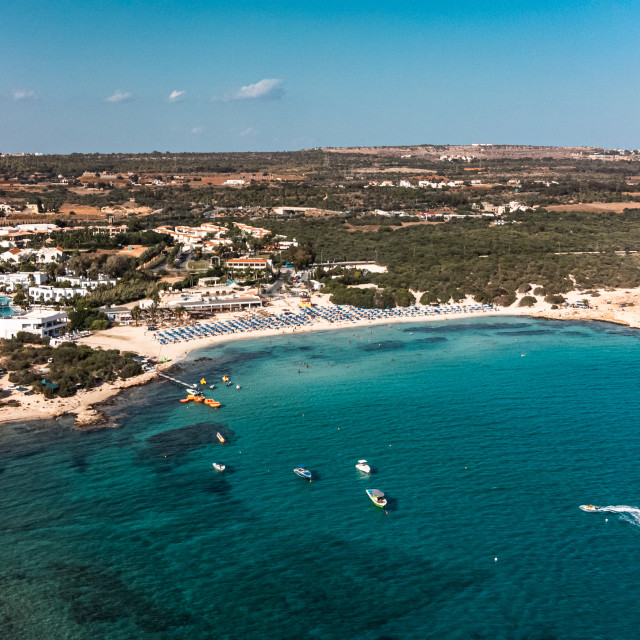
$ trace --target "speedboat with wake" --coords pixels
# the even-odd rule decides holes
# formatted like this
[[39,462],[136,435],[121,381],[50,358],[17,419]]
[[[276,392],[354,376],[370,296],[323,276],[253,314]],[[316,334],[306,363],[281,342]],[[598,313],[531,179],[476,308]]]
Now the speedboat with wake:
[[311,482],[312,478],[312,474],[311,473],[306,467],[302,466],[297,466],[299,467],[294,468],[293,472],[300,477],[307,479]]
[[377,489],[367,489],[366,492],[369,497],[375,505],[381,508],[387,506],[387,501],[383,492]]
[[358,461],[358,462],[355,466],[355,468],[364,473],[369,474],[371,473],[371,467],[367,464],[367,460],[363,459],[359,460]]
[[597,512],[601,510],[601,508],[594,505],[588,504],[590,505],[580,505],[579,508],[584,511],[589,512]]

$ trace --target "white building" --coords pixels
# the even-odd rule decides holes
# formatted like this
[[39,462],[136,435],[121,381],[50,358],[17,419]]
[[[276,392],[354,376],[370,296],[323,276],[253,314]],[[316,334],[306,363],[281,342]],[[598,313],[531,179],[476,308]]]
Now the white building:
[[0,260],[7,262],[19,263],[27,260],[33,255],[33,251],[29,249],[23,249],[15,248],[4,252],[0,254]]
[[15,336],[18,332],[23,331],[34,333],[42,337],[50,337],[59,335],[60,329],[66,326],[68,319],[66,313],[44,308],[31,310],[23,314],[0,319],[0,338],[9,339]]
[[103,275],[99,275],[97,280],[87,279],[83,277],[69,276],[56,276],[56,282],[68,282],[73,287],[92,290],[101,285],[109,285],[116,286],[118,279],[116,278],[110,278]]
[[258,238],[264,238],[272,233],[270,230],[262,228],[254,227],[243,223],[233,222],[234,226],[241,230],[245,234]]
[[37,271],[35,272],[1,273],[0,274],[0,286],[4,285],[5,289],[10,292],[15,290],[18,285],[22,285],[23,288],[29,286],[33,281],[33,284],[38,285],[45,283],[48,279],[47,273]]
[[269,259],[252,257],[245,256],[245,257],[227,259],[227,267],[234,270],[241,270],[243,269],[271,271],[272,269],[272,264]]
[[54,263],[60,261],[64,255],[64,253],[62,249],[58,247],[53,247],[49,248],[43,248],[37,251],[36,254],[38,262],[47,263]]
[[38,302],[41,298],[46,302],[58,302],[77,296],[85,297],[88,293],[88,289],[84,288],[64,287],[56,287],[43,285],[41,286],[29,286],[29,296]]
[[30,231],[40,233],[49,233],[53,231],[60,229],[56,224],[36,223],[28,223],[26,224],[19,224],[15,227],[17,231]]
[[131,309],[123,306],[103,306],[98,309],[104,313],[105,313],[110,322],[116,322],[123,325],[129,325],[134,321],[131,313]]

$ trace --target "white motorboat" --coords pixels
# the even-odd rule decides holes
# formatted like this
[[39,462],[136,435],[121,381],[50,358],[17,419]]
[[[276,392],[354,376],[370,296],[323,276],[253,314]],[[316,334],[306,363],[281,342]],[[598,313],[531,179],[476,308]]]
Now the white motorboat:
[[377,489],[367,489],[366,492],[374,504],[379,507],[386,507],[387,501],[383,492]]
[[294,473],[300,477],[307,479],[311,482],[312,478],[312,474],[311,473],[306,467],[302,466],[299,466],[293,469]]
[[219,463],[213,462],[215,463],[212,463],[213,468],[217,471],[223,471],[226,469],[226,465]]
[[236,385],[236,389],[239,390],[241,389],[241,386],[240,385]]
[[367,460],[363,459],[359,460],[358,461],[358,462],[355,466],[355,468],[364,473],[370,474],[371,472],[371,467],[367,464]]
[[219,433],[221,432],[217,432],[216,434],[217,438],[221,443],[225,443],[225,438]]
[[596,506],[589,504],[591,505],[580,505],[579,508],[584,511],[589,512],[596,512],[600,510],[600,508]]

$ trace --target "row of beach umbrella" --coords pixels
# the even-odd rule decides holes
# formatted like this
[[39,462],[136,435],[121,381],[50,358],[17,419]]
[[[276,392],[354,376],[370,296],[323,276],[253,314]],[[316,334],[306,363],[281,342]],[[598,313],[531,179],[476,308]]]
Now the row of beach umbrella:
[[380,309],[357,308],[350,305],[335,305],[328,307],[319,305],[306,308],[297,313],[289,312],[266,316],[255,314],[243,316],[228,320],[216,322],[208,322],[155,332],[154,338],[163,345],[202,338],[267,329],[301,328],[313,324],[318,321],[339,322],[355,322],[361,320],[390,320],[413,317],[418,318],[443,316],[455,313],[467,313],[492,310],[492,306],[484,304],[472,305],[449,305],[434,307],[411,306]]

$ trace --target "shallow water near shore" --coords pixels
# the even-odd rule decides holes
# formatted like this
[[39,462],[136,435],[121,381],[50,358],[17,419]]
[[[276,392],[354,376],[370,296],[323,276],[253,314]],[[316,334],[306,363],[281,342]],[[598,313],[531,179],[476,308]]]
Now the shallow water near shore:
[[[178,401],[185,392],[165,381],[127,392],[127,406],[113,407],[123,428],[76,433],[66,423],[26,423],[4,428],[0,440],[0,636],[5,639],[68,638],[289,638],[296,634],[321,639],[528,638],[635,638],[640,624],[638,571],[640,567],[640,436],[640,332],[607,324],[554,322],[517,318],[487,318],[347,329],[240,341],[201,350],[176,376],[193,383],[203,378],[220,386],[206,394],[224,404],[220,410]],[[366,488],[381,488],[390,500],[386,511],[375,507],[365,495]],[[291,470],[302,463],[314,473],[311,484],[295,476]],[[583,503],[616,507],[605,513],[585,513],[577,508]],[[374,469],[369,478],[353,468],[359,458],[366,458]],[[214,460],[228,465],[224,474],[212,470]],[[242,390],[219,383],[224,373]]]

